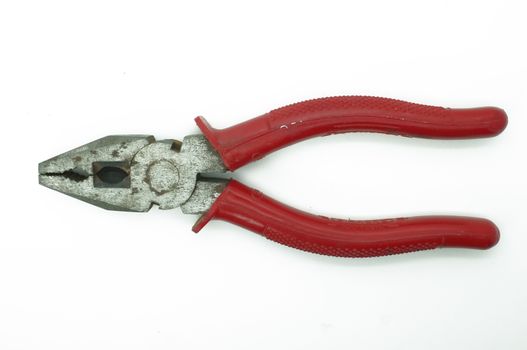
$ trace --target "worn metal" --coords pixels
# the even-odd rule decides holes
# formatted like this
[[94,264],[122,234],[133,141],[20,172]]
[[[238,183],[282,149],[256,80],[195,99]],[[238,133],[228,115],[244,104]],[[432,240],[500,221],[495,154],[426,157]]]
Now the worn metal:
[[216,178],[212,178],[210,179],[198,179],[194,191],[189,199],[181,205],[182,212],[186,214],[200,214],[206,212],[223,191],[228,183],[228,179]]
[[202,173],[221,173],[227,171],[222,160],[203,135],[191,135],[184,138],[182,142],[175,140],[166,140],[156,141],[154,137],[149,135],[127,135],[125,136],[110,136],[97,140],[48,160],[39,164],[39,181],[42,185],[103,208],[113,210],[145,212],[149,210],[154,203],[162,209],[172,209],[183,205],[188,201],[183,210],[190,213],[199,213],[207,210],[221,191],[223,182],[220,178],[217,182],[198,181],[198,175]]

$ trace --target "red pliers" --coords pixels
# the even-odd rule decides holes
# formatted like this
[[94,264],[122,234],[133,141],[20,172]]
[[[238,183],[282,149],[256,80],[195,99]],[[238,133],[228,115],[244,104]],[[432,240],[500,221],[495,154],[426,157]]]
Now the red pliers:
[[310,100],[283,107],[229,128],[220,130],[214,129],[201,116],[195,119],[203,134],[185,136],[182,142],[175,140],[156,141],[153,136],[145,135],[108,136],[55,157],[39,164],[39,182],[45,186],[107,209],[133,211],[148,211],[154,203],[162,209],[181,207],[184,213],[202,214],[192,229],[197,233],[211,219],[224,220],[258,233],[272,240],[297,249],[320,254],[345,257],[372,257],[445,247],[488,249],[499,241],[499,230],[491,221],[479,218],[448,216],[430,216],[361,221],[334,219],[309,214],[284,205],[237,181],[220,177],[214,174],[235,170],[276,150],[311,137],[350,132],[375,132],[414,137],[442,139],[460,139],[490,137],[501,133],[507,125],[507,116],[503,110],[493,107],[453,109],[421,105],[385,98],[354,96],[344,96]]

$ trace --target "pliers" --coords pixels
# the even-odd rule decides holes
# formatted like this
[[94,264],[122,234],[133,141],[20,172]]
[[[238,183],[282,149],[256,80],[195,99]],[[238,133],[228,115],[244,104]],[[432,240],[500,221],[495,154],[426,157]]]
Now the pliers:
[[285,205],[235,180],[221,177],[220,173],[235,170],[281,148],[312,137],[349,132],[374,132],[406,136],[439,139],[458,139],[492,137],[503,131],[507,124],[507,116],[503,110],[493,107],[454,109],[422,105],[384,98],[357,96],[343,96],[310,100],[286,106],[225,129],[214,129],[202,116],[194,119],[203,134],[185,136],[183,142],[174,139],[157,141],[151,135],[108,136],[62,154],[39,164],[39,184],[106,209],[126,211],[147,212],[154,204],[163,209],[181,208],[185,214],[202,214],[192,229],[197,233],[212,219],[224,220],[260,234],[269,239],[291,247],[314,253],[343,257],[372,257],[445,247],[488,249],[499,241],[499,230],[491,221],[480,218],[453,216],[428,216],[361,221],[336,219],[312,215]]

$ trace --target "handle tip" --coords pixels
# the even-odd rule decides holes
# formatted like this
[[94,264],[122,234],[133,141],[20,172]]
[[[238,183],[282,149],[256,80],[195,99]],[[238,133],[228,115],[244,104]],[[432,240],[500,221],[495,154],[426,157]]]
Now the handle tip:
[[487,228],[488,226],[487,232],[482,249],[488,249],[494,247],[499,242],[500,238],[500,233],[499,229],[493,222],[488,220]]
[[495,107],[489,107],[486,109],[488,114],[488,119],[492,121],[489,125],[489,130],[492,136],[496,136],[500,134],[504,131],[507,126],[508,122],[508,117],[506,113],[503,109]]
[[483,250],[491,248],[499,242],[500,238],[500,232],[498,227],[490,220],[477,218],[460,218],[461,222],[460,230],[457,233],[445,236],[443,247],[458,247],[479,249],[483,249]]

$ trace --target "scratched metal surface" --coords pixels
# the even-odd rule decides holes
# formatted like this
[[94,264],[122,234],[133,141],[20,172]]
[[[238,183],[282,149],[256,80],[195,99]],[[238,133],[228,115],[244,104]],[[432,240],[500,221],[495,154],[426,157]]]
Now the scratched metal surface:
[[[166,140],[156,141],[154,137],[149,135],[124,135],[122,136],[108,136],[79,147],[50,159],[39,164],[39,181],[42,185],[103,208],[113,210],[145,212],[155,204],[162,209],[171,209],[176,208],[189,201],[182,209],[187,213],[198,213],[206,211],[217,197],[223,188],[222,182],[198,181],[198,173],[221,173],[227,171],[221,159],[202,134],[186,136],[182,143],[176,140]],[[107,163],[116,162],[129,165],[121,170],[127,173],[126,185],[109,185],[100,188],[93,184],[101,182],[94,164],[99,162]]]

